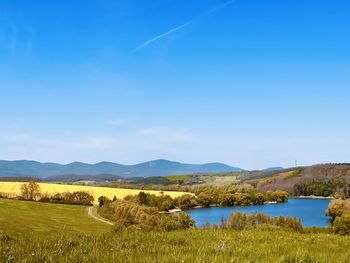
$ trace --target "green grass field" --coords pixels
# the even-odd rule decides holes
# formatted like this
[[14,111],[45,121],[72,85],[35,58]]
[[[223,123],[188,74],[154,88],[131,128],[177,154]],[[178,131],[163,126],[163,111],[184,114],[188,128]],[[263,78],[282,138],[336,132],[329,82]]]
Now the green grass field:
[[136,233],[108,234],[96,237],[92,236],[63,235],[57,238],[51,236],[43,237],[24,235],[9,241],[0,238],[0,262],[80,262],[133,262],[188,262],[192,263],[201,262],[235,262],[239,263],[246,262],[283,262],[294,263],[305,262],[326,263],[331,262],[346,263],[350,262],[350,238],[346,237],[323,234],[299,234],[280,231],[272,232],[260,231],[203,230],[199,229],[175,232],[155,233]]
[[172,232],[135,232],[113,233],[108,226],[87,217],[86,207],[69,205],[52,204],[0,199],[0,262],[20,262],[24,263],[55,262],[107,262],[188,262],[192,263],[199,262],[290,262],[315,262],[319,263],[338,262],[350,263],[350,236],[345,237],[326,233],[308,233],[304,234],[287,232],[280,230],[248,230],[242,231],[206,229],[196,229]]
[[67,205],[35,202],[0,199],[0,230],[5,232],[12,236],[22,235],[24,233],[29,232],[33,232],[34,234],[53,235],[64,233],[75,234],[73,233],[88,234],[99,234],[107,232],[110,230],[110,226],[88,217],[87,212],[88,206],[83,206]]

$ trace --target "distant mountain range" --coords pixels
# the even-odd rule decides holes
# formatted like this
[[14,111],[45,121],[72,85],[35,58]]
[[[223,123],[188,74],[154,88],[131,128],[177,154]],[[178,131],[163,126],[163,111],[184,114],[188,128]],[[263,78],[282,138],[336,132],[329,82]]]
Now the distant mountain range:
[[0,161],[0,176],[33,176],[43,178],[59,175],[114,175],[128,178],[133,177],[141,177],[162,176],[184,174],[219,172],[238,172],[243,171],[243,169],[227,165],[222,163],[190,164],[183,163],[160,159],[132,165],[125,165],[109,162],[102,162],[94,164],[90,164],[78,162],[74,162],[66,165],[55,163],[44,163],[33,161],[22,160],[16,161]]

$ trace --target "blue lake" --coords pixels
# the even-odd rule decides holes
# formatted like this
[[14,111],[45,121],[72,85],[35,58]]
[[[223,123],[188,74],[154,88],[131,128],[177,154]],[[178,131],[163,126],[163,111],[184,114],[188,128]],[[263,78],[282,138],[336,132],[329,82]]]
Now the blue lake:
[[197,227],[203,227],[204,223],[219,224],[223,218],[228,219],[231,213],[235,212],[248,213],[246,214],[263,213],[274,217],[281,216],[299,217],[305,227],[327,227],[331,218],[324,215],[330,201],[329,199],[302,199],[290,198],[288,203],[276,204],[269,204],[261,206],[227,207],[215,207],[195,209],[185,211],[196,221]]

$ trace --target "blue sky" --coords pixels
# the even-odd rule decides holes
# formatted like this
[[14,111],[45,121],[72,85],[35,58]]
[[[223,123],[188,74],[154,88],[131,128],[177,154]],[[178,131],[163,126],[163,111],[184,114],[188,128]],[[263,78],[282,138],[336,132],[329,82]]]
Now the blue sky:
[[134,163],[161,158],[198,163],[218,161],[250,169],[279,165],[287,167],[294,165],[295,159],[302,165],[318,163],[350,161],[350,102],[350,2],[345,0],[239,0],[235,1],[213,0],[53,0],[49,1],[1,0],[0,8],[0,159],[29,159],[67,163],[73,161],[97,162],[105,160],[122,163]]

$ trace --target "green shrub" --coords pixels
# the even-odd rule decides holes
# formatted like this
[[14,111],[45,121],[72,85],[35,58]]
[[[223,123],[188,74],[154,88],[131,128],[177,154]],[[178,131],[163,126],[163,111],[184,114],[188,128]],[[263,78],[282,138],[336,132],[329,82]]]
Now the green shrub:
[[41,196],[41,198],[37,201],[42,202],[61,203],[64,204],[85,205],[93,205],[94,197],[90,193],[82,191],[78,191],[71,193],[72,192],[57,193],[52,196],[47,195]]
[[287,202],[288,200],[288,192],[279,190],[278,190],[274,192],[272,191],[267,191],[266,194],[266,200],[268,201],[280,203]]
[[262,205],[264,204],[266,200],[266,196],[265,195],[261,193],[258,193],[254,195],[253,198],[253,204],[256,205]]
[[350,200],[332,200],[329,204],[328,209],[327,207],[326,214],[327,216],[331,216],[335,221],[336,217],[337,217],[341,216],[346,213],[350,213]]
[[303,232],[303,227],[301,223],[300,219],[296,218],[286,217],[271,217],[267,215],[259,213],[251,215],[246,214],[238,212],[232,213],[228,221],[223,223],[221,227],[226,228],[240,230],[248,228],[255,228],[263,226],[264,227],[271,226],[289,230],[296,232]]
[[342,214],[344,215],[335,218],[333,225],[334,232],[337,234],[344,235],[350,235],[350,213],[346,213],[348,214]]
[[195,196],[188,194],[175,198],[175,200],[174,201],[177,206],[178,207],[182,209],[188,209],[193,208],[197,206],[197,201]]
[[205,207],[209,207],[212,202],[212,198],[210,194],[206,192],[202,192],[204,193],[200,193],[197,197],[197,204],[200,206]]
[[99,207],[101,207],[108,203],[112,202],[109,198],[104,196],[100,196],[98,199],[99,205]]
[[144,193],[146,192],[141,192],[136,196],[130,196],[130,195],[125,197],[124,200],[135,202],[141,205],[145,205],[151,207],[155,207],[159,209],[161,211],[167,211],[171,209],[175,208],[175,204],[174,200],[171,196],[167,195],[163,195],[158,196],[154,194]]
[[161,213],[158,208],[139,204],[131,201],[121,200],[117,200],[114,202],[108,202],[98,209],[98,213],[102,216],[116,223],[114,229],[116,232],[125,230],[132,231],[149,231],[153,230],[158,231],[168,231],[186,229],[194,226],[195,222],[186,213],[181,212],[177,215]]

